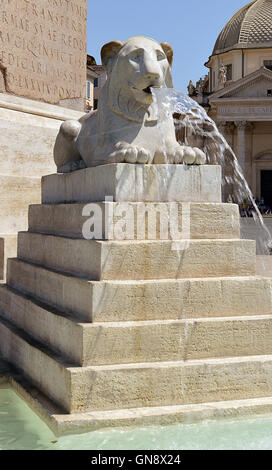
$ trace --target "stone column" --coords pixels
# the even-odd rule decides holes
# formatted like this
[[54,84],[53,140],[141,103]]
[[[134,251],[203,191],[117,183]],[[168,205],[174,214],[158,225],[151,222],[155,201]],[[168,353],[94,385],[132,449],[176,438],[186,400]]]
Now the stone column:
[[[233,192],[233,186],[232,182],[233,172],[233,160],[230,153],[226,152],[224,156],[224,165],[222,165],[222,178],[223,184],[222,189],[223,201],[229,200],[229,196],[232,196]],[[220,132],[224,137],[228,144],[233,148],[233,133],[234,135],[233,128],[234,128],[233,123],[226,121],[220,121],[218,124],[218,128]]]
[[235,124],[237,128],[237,157],[243,173],[245,176],[246,164],[246,135],[247,121],[236,121]]
[[226,139],[227,129],[227,122],[225,121],[219,121],[217,125],[219,131]]
[[252,180],[252,164],[253,144],[253,138],[254,123],[252,122],[248,122],[246,128],[246,143],[245,164],[245,177],[252,191],[252,186],[253,181]]

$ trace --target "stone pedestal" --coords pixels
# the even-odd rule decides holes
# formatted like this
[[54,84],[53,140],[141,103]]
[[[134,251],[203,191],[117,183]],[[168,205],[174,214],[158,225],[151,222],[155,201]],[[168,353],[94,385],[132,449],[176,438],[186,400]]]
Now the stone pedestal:
[[184,202],[221,202],[221,168],[217,166],[193,166],[189,167],[185,165],[135,165],[134,164],[110,164],[82,170],[68,174],[56,174],[44,177],[42,183],[42,204],[54,204],[76,202],[95,202],[104,201],[109,198],[116,202],[171,202],[175,201]]
[[[255,276],[255,242],[239,239],[239,213],[236,205],[220,203],[220,168],[214,167],[108,165],[64,175],[53,175],[43,178],[43,205],[31,205],[29,213],[29,231],[20,233],[18,243],[18,258],[9,260],[7,282],[0,290],[0,353],[18,368],[22,375],[11,379],[13,386],[48,423],[56,433],[74,432],[108,426],[138,424],[164,424],[184,419],[188,421],[215,416],[251,413],[268,408],[271,404],[272,384],[271,375],[272,359],[270,355],[272,310],[271,279]],[[123,240],[115,230],[110,238],[105,231],[106,215],[111,209],[113,224],[120,223],[126,205],[133,229],[137,226],[138,209],[147,201],[151,215],[163,208],[167,211],[175,203],[185,237],[162,238],[155,218],[151,218],[154,238],[150,240],[145,229],[143,239],[137,239],[133,230]],[[102,214],[102,231],[92,240],[83,239],[82,228],[86,217],[85,206],[92,201]],[[103,202],[106,196],[113,196],[113,202]],[[171,212],[168,221],[172,222]]]

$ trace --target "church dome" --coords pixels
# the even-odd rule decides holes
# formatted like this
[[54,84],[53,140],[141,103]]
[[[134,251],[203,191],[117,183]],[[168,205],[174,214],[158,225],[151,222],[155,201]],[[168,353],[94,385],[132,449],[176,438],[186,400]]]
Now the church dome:
[[248,49],[253,48],[272,47],[272,0],[254,0],[243,7],[233,15],[221,32],[216,42],[212,55],[214,55],[229,51],[229,50],[246,48]]

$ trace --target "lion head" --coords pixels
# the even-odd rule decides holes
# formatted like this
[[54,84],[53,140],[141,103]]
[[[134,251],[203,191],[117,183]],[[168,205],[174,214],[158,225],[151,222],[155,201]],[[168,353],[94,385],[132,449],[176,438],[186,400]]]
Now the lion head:
[[152,87],[164,88],[173,88],[171,69],[173,58],[173,51],[171,47],[168,43],[159,43],[152,39],[140,36],[136,36],[123,43],[119,41],[113,41],[104,45],[101,51],[102,63],[107,71],[108,77],[106,86],[107,88],[107,96],[109,105],[113,112],[125,118],[137,122],[150,121],[157,121],[156,113],[151,90]]

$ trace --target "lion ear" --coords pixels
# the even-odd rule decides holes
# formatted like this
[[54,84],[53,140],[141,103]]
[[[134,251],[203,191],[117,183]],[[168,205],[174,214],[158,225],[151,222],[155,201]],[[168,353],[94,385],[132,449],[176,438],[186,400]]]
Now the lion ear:
[[107,43],[102,47],[101,52],[101,56],[102,64],[104,67],[109,68],[109,64],[111,59],[112,59],[117,55],[121,48],[122,48],[123,44],[121,41],[112,41],[108,43]]
[[173,49],[168,42],[164,42],[160,44],[167,57],[169,63],[172,68],[173,58]]

